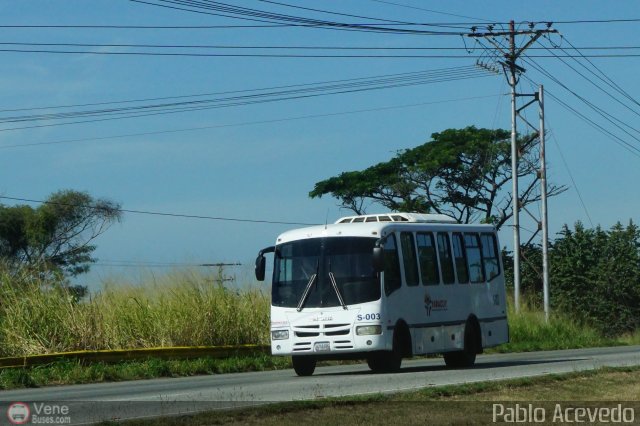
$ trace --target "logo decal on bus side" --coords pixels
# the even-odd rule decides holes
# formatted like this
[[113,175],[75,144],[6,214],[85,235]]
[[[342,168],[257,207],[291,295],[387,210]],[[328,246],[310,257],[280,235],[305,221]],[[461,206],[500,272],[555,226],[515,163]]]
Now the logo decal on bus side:
[[446,299],[432,299],[428,293],[425,293],[424,304],[427,316],[431,316],[432,311],[446,311],[448,308]]
[[494,294],[493,297],[493,303],[495,306],[499,306],[500,304],[500,299],[499,294]]

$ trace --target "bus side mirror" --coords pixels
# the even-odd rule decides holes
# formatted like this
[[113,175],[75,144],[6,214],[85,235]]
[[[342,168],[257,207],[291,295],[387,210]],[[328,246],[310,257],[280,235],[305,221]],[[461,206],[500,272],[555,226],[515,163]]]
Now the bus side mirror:
[[384,269],[384,249],[381,247],[377,246],[373,248],[373,255],[372,259],[373,267],[376,272],[382,272]]
[[257,280],[260,281],[264,281],[266,265],[266,258],[261,254],[256,258],[255,267],[255,275]]
[[275,251],[275,247],[271,246],[261,250],[258,255],[255,262],[255,276],[258,281],[264,281],[265,275],[266,264],[266,260],[264,256],[265,253],[270,253]]

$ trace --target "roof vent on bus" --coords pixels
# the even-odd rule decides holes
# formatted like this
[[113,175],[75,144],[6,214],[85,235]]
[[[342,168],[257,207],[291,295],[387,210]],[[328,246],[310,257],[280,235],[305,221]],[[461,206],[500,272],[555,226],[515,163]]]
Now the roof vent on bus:
[[369,215],[349,216],[338,219],[335,223],[338,224],[371,222],[399,222],[422,223],[458,223],[456,220],[448,216],[440,214],[401,213],[390,213],[388,214],[377,214]]

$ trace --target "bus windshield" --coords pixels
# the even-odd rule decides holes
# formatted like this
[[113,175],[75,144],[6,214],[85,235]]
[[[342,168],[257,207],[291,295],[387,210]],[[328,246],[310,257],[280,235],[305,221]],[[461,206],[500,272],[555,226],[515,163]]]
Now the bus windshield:
[[[341,306],[341,298],[346,306],[380,299],[381,294],[379,280],[372,264],[372,254],[376,238],[352,237],[328,237],[294,241],[277,246],[275,252],[275,263],[272,287],[272,302],[273,306],[308,308]],[[304,298],[305,290],[309,285],[308,293]]]

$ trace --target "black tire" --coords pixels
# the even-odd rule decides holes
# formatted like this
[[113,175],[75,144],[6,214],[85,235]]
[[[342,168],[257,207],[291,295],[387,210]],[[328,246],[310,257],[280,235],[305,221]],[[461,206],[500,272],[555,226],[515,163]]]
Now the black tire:
[[292,362],[294,370],[298,376],[310,376],[314,373],[316,366],[317,362],[315,358],[308,356],[292,356]]
[[465,326],[464,349],[461,351],[450,352],[444,353],[444,360],[447,367],[452,368],[467,368],[471,367],[475,364],[476,356],[481,347],[479,331],[477,324],[469,320]]
[[367,358],[367,363],[370,369],[375,373],[389,373],[398,371],[401,367],[402,359],[401,355],[395,351],[387,351],[383,352],[377,353]]
[[402,343],[398,333],[396,331],[393,338],[393,347],[392,351],[388,351],[378,352],[373,354],[367,358],[367,363],[370,369],[375,373],[386,373],[400,371],[402,360]]

